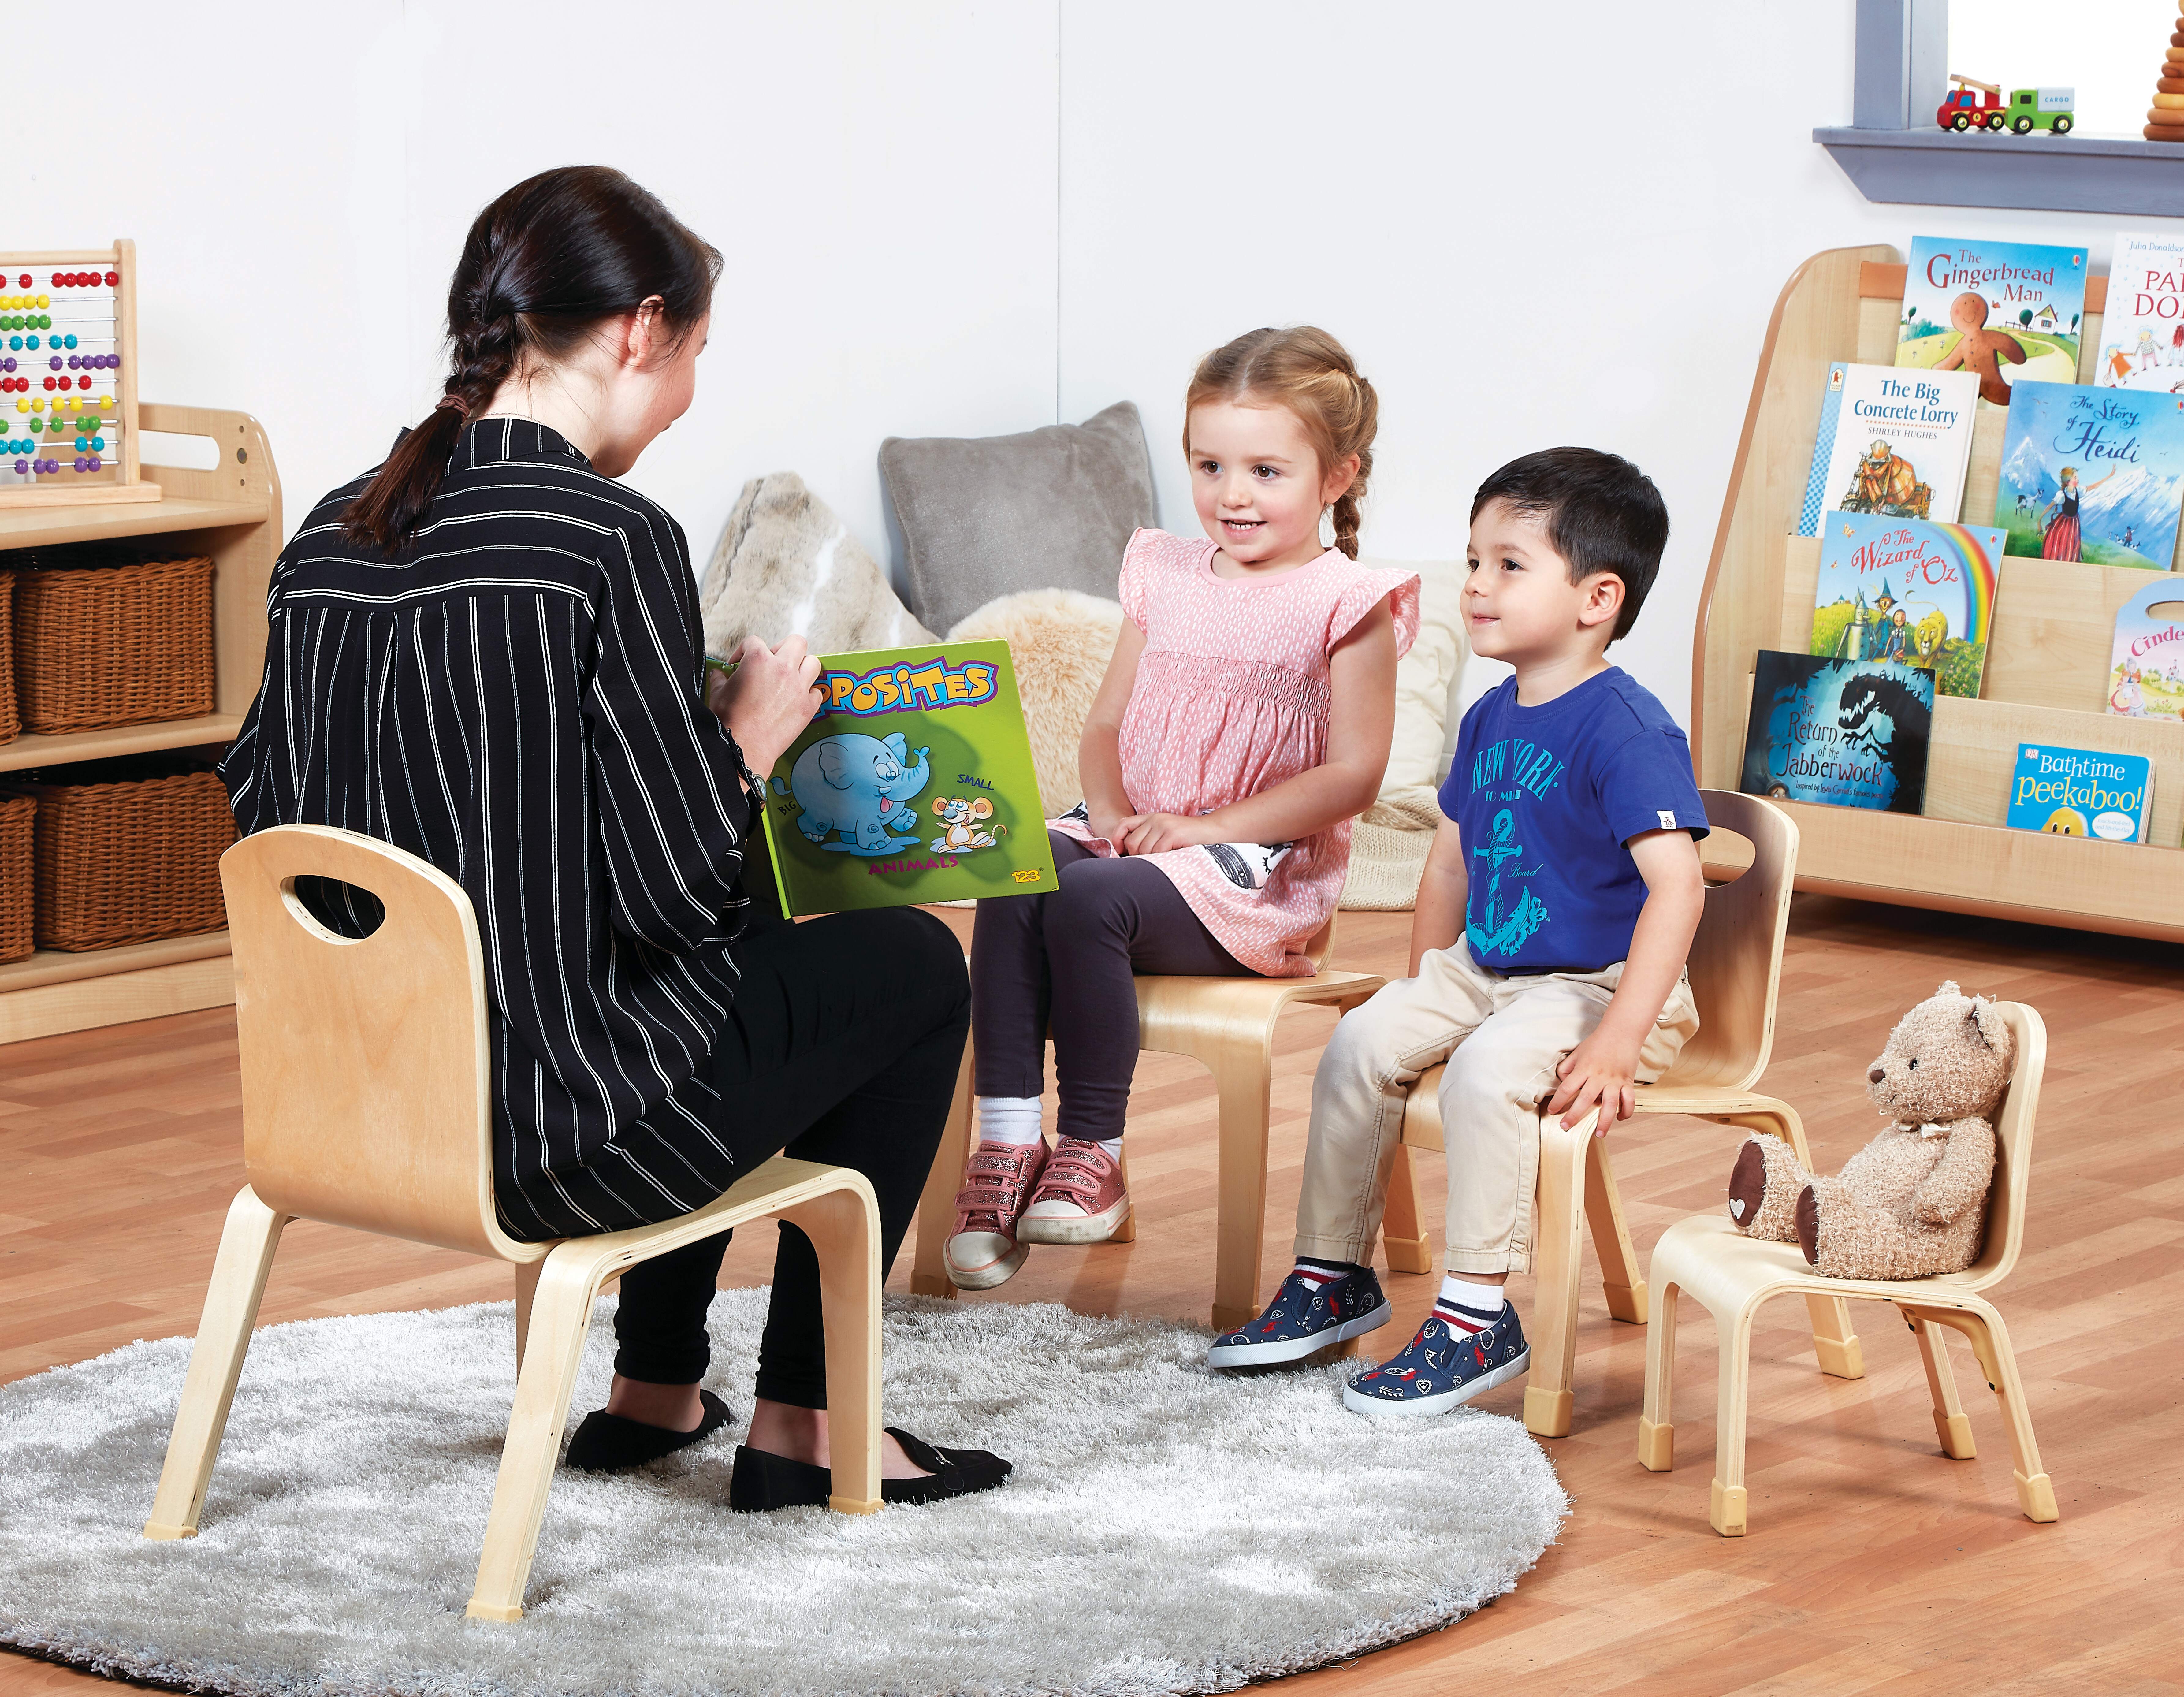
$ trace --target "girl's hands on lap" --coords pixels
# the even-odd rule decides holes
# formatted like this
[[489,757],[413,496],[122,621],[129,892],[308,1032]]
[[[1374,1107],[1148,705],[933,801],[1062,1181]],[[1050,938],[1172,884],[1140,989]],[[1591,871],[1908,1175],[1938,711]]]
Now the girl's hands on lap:
[[1121,854],[1141,855],[1222,840],[1206,817],[1192,817],[1172,813],[1158,812],[1128,815],[1116,821],[1115,832],[1110,839]]
[[775,649],[754,635],[747,637],[738,650],[733,673],[710,672],[705,703],[736,739],[754,773],[767,774],[823,704],[819,689],[820,660],[807,653],[805,638],[792,633]]

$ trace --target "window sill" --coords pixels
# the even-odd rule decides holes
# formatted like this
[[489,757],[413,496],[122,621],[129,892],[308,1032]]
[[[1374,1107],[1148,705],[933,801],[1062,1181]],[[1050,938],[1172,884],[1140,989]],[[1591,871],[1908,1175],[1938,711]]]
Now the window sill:
[[2184,216],[2184,146],[2114,136],[1958,134],[1935,129],[1903,131],[1820,127],[1812,133],[1867,199],[1884,203],[2055,210],[2146,216]]

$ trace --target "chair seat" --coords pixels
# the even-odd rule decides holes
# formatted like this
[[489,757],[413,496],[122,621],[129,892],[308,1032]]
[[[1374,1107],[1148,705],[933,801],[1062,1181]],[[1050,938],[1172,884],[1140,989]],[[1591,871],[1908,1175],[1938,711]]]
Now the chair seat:
[[1748,1237],[1729,1219],[1713,1214],[1688,1216],[1672,1223],[1658,1240],[1652,1253],[1650,1275],[1656,1288],[1672,1282],[1718,1316],[1741,1312],[1769,1297],[1794,1293],[1943,1307],[1958,1306],[1993,1282],[1992,1278],[1964,1272],[1908,1281],[1854,1280],[1824,1277],[1807,1260],[1797,1244]]

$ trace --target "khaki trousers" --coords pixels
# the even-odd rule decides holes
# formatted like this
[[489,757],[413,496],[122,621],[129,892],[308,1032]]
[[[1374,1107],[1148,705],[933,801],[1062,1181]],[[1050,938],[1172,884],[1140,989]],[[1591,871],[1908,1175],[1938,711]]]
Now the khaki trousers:
[[[1596,972],[1501,976],[1479,968],[1463,942],[1426,954],[1417,976],[1392,982],[1340,1021],[1317,1070],[1295,1244],[1297,1255],[1366,1265],[1377,1238],[1408,1091],[1424,1070],[1446,1060],[1440,1097],[1447,1166],[1446,1271],[1461,1274],[1529,1271],[1532,1249],[1532,1209],[1538,1158],[1538,1108],[1557,1088],[1556,1065],[1597,1027],[1624,970],[1620,961]],[[1681,976],[1641,1050],[1639,1081],[1656,1081],[1699,1027],[1687,976]]]

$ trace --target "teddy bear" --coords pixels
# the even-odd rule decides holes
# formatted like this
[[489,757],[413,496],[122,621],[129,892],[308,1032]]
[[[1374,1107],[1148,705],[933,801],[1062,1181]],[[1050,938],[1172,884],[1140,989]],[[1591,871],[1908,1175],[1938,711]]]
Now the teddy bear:
[[1747,1235],[1799,1244],[1807,1260],[1829,1277],[1911,1280],[1964,1270],[1980,1254],[1997,1146],[1990,1116],[2004,1093],[2016,1060],[2014,1038],[1992,1000],[1964,995],[1953,981],[1902,1017],[1868,1072],[1868,1094],[1891,1123],[1833,1177],[1808,1174],[1784,1139],[1753,1133],[1741,1149],[1730,1181],[1730,1217]]

